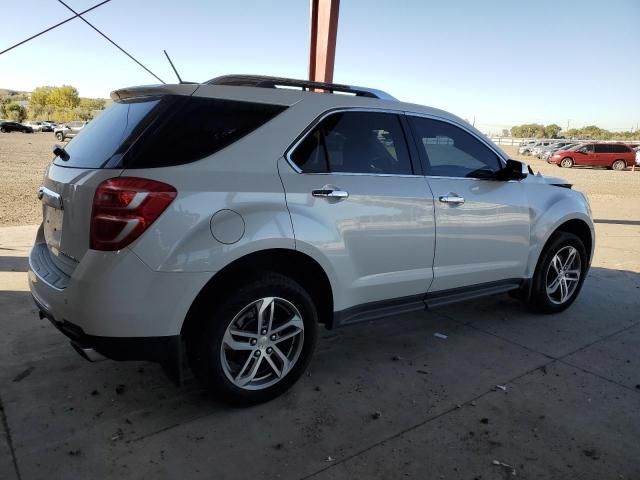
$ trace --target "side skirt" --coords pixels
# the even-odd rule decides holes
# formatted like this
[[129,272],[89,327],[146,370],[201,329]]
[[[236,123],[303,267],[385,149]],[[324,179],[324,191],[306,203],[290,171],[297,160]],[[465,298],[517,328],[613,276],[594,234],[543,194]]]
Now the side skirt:
[[347,309],[335,312],[331,328],[384,318],[391,316],[418,311],[449,304],[507,292],[520,289],[528,284],[527,279],[507,279],[499,281],[469,286],[424,294],[410,296],[378,301],[355,306]]

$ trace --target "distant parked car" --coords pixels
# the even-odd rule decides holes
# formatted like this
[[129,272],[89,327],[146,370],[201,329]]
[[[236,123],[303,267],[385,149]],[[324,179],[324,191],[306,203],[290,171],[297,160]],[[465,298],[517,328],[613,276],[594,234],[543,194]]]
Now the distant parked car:
[[56,122],[50,121],[44,121],[42,122],[43,126],[49,127],[48,128],[48,130],[44,130],[43,128],[43,131],[47,131],[53,132],[54,130],[58,125]]
[[34,132],[51,132],[53,131],[53,127],[49,124],[47,122],[37,121],[27,121],[29,122],[24,122],[24,125],[31,127]]
[[544,142],[540,142],[533,147],[528,153],[529,154],[533,156],[537,156],[541,153],[543,149],[548,147],[554,142],[548,141],[542,141]]
[[565,168],[569,168],[575,165],[583,166],[596,166],[607,167],[616,170],[622,170],[634,164],[636,159],[635,152],[628,146],[623,144],[603,143],[588,143],[590,144],[580,145],[573,147],[568,150],[560,150],[556,152],[549,158],[548,162]]
[[635,154],[635,162],[637,166],[640,166],[640,146],[634,148]]
[[29,126],[24,125],[16,122],[8,121],[2,121],[0,124],[0,132],[5,133],[16,131],[26,133],[33,133],[33,129]]
[[54,130],[54,134],[57,139],[61,141],[65,140],[67,138],[71,138],[78,134],[82,129],[86,126],[87,122],[79,121],[75,121],[64,124],[58,125]]
[[571,148],[580,144],[574,142],[561,145],[553,145],[548,147],[541,153],[540,158],[546,161],[556,152],[560,150],[567,150]]

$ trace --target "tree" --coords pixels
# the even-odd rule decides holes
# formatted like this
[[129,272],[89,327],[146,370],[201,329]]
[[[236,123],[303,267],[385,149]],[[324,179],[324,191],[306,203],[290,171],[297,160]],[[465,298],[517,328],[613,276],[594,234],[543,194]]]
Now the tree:
[[80,108],[87,110],[101,110],[105,108],[105,99],[99,99],[81,98],[79,104]]
[[44,107],[50,103],[49,99],[50,93],[56,88],[49,86],[44,86],[42,87],[36,87],[31,94],[30,101],[30,105]]
[[74,108],[78,106],[80,102],[79,94],[76,88],[68,85],[64,85],[60,87],[53,88],[48,97],[48,103],[61,108]]
[[544,127],[544,136],[547,138],[556,138],[562,129],[559,125],[555,124],[551,124]]
[[26,117],[27,112],[25,108],[18,104],[14,103],[9,103],[4,106],[4,109],[8,118],[13,121],[18,122],[22,122]]

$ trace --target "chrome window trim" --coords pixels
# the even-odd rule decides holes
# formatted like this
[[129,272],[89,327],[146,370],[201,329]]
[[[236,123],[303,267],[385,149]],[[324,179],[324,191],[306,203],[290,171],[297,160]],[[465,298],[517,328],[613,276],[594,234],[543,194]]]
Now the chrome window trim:
[[[489,179],[484,179],[468,177],[437,176],[417,174],[388,174],[336,172],[305,172],[300,169],[291,158],[291,154],[306,137],[310,131],[314,129],[319,123],[329,116],[336,113],[357,111],[362,112],[387,113],[409,117],[426,118],[444,122],[459,128],[471,135],[495,153],[504,168],[507,160],[493,145],[460,123],[438,115],[421,113],[403,110],[397,110],[386,108],[364,107],[339,107],[325,111],[310,123],[289,147],[285,151],[284,158],[294,171],[299,174],[314,175],[368,176],[393,177],[417,177],[451,179],[460,179],[490,181],[496,181]],[[509,182],[517,181],[519,180],[509,180]],[[422,161],[418,158],[418,162]]]
[[[419,177],[425,177],[421,174],[384,174],[353,172],[305,172],[300,169],[291,158],[291,154],[313,129],[326,118],[332,114],[344,112],[360,112],[387,113],[401,116],[405,113],[401,110],[395,110],[386,108],[364,107],[339,107],[325,111],[310,123],[297,138],[285,151],[284,158],[294,171],[299,174],[310,175],[329,175],[352,176],[365,176],[410,178]],[[408,144],[409,140],[405,139],[409,153],[410,149]],[[410,158],[412,170],[414,159]],[[418,163],[421,160],[417,159]]]

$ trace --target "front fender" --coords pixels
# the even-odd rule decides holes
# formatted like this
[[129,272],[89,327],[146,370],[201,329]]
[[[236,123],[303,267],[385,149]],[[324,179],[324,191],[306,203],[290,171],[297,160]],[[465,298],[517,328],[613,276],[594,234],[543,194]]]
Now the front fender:
[[[591,250],[589,254],[589,263],[590,265],[595,247],[595,234],[590,207],[586,198],[582,193],[560,187],[543,185],[537,185],[529,190],[531,225],[531,235],[526,274],[527,279],[533,276],[539,258],[545,245],[553,233],[562,225],[571,220],[579,220],[584,222],[589,228],[591,236]],[[548,196],[549,189],[559,189],[554,195]],[[538,189],[545,189],[547,192],[537,192]]]

